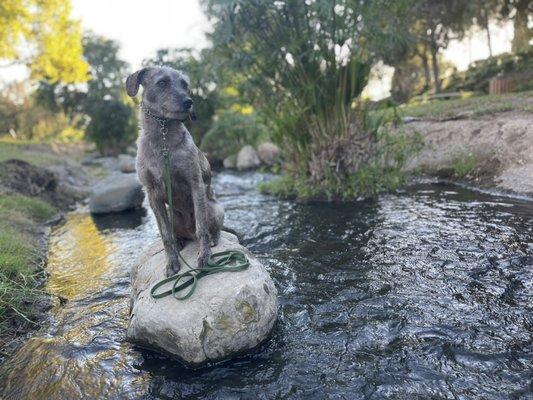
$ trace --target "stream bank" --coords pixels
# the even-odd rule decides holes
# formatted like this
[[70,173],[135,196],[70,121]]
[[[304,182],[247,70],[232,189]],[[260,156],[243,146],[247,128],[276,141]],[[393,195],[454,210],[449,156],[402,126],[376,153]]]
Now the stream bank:
[[[407,169],[411,172],[427,174],[441,178],[466,182],[480,188],[495,188],[504,193],[524,195],[533,199],[533,113],[525,109],[464,117],[460,115],[442,119],[424,117],[412,120],[403,126],[406,131],[420,133],[425,143],[424,147],[418,155],[410,160]],[[533,108],[533,96],[528,100]]]

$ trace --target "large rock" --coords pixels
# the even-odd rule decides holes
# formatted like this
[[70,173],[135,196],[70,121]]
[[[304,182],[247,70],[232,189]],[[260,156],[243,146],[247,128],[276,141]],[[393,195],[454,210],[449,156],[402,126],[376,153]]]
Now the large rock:
[[136,158],[128,154],[122,154],[118,156],[119,164],[119,168],[121,172],[126,173],[131,173],[136,172],[135,159]]
[[135,174],[113,173],[95,185],[92,192],[89,205],[91,213],[100,214],[118,212],[140,207],[144,199],[144,194],[142,186]]
[[259,159],[265,164],[270,166],[275,164],[279,162],[280,158],[280,150],[276,144],[270,142],[266,142],[259,145],[257,151]]
[[[210,362],[222,360],[257,346],[269,336],[277,316],[278,303],[277,292],[272,280],[262,264],[239,244],[235,236],[223,231],[219,245],[212,249],[215,252],[231,249],[244,251],[250,261],[250,267],[244,271],[219,273],[202,278],[192,296],[188,299],[180,301],[170,296],[154,300],[149,293],[152,286],[165,277],[166,256],[161,243],[154,244],[146,251],[132,271],[132,295],[129,325],[127,331],[128,340],[141,346],[165,353],[191,366],[197,366]],[[182,253],[188,264],[195,266],[198,249],[196,241],[187,245]],[[184,264],[182,270],[188,269]]]
[[260,164],[260,160],[254,148],[249,145],[245,145],[239,152],[237,156],[236,166],[238,170],[248,170],[257,168]]

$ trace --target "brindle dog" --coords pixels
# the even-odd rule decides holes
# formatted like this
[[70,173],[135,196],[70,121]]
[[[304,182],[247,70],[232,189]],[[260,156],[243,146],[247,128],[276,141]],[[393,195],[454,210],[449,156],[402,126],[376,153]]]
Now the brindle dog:
[[[181,269],[178,254],[178,246],[182,246],[186,240],[199,240],[198,267],[205,267],[211,254],[210,245],[218,243],[224,219],[224,210],[216,200],[211,185],[211,171],[209,163],[204,154],[198,149],[183,122],[191,117],[193,103],[188,78],[182,73],[171,68],[148,67],[135,72],[127,78],[126,89],[129,96],[135,97],[141,84],[144,88],[140,116],[141,126],[136,163],[137,172],[156,218],[167,256],[167,276],[173,275]],[[163,152],[166,145],[170,154],[170,170],[173,204],[173,210],[167,210],[168,200],[165,182],[165,168]],[[173,226],[171,224],[168,211],[173,213]],[[166,133],[166,141],[163,136],[163,129]]]

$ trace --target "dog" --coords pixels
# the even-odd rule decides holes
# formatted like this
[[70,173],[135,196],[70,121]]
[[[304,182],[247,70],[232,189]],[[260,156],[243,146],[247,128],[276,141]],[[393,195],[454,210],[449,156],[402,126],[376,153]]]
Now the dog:
[[[143,86],[140,120],[141,132],[137,142],[138,151],[136,161],[137,174],[143,186],[156,219],[167,256],[166,276],[171,276],[180,271],[179,250],[187,240],[199,240],[198,267],[205,267],[211,255],[210,246],[218,243],[224,220],[224,211],[221,205],[216,201],[211,184],[212,175],[210,165],[204,154],[198,149],[184,123],[193,114],[193,103],[189,80],[185,74],[168,67],[147,67],[139,70],[129,76],[126,81],[126,93],[133,98],[138,94],[139,86]],[[167,189],[165,183],[165,163],[163,153],[168,150],[170,161],[170,174],[173,208],[169,209]],[[172,213],[173,227],[168,214]]]

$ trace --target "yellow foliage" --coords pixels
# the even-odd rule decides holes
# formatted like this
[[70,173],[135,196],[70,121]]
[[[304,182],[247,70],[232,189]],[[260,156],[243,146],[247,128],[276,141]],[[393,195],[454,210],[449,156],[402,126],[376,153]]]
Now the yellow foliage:
[[[38,80],[44,79],[50,82],[77,83],[86,81],[88,77],[88,65],[82,57],[83,51],[81,40],[81,29],[78,21],[70,19],[71,9],[70,0],[1,0],[0,5],[0,59],[13,60],[20,60],[21,56],[28,57],[26,62],[31,71],[32,78]],[[29,48],[34,48],[35,52],[29,56],[23,52]],[[20,43],[24,44],[24,51],[20,47]]]
[[243,115],[249,115],[253,114],[254,110],[254,109],[251,105],[233,104],[230,108],[231,111],[242,114]]
[[2,0],[0,3],[0,59],[10,59],[17,58],[18,54],[16,47],[19,44],[21,37],[27,35],[30,29],[29,22],[29,18],[26,1],[22,0]]
[[232,86],[228,86],[223,89],[223,93],[228,96],[232,97],[236,97],[240,94],[239,93],[238,89]]

